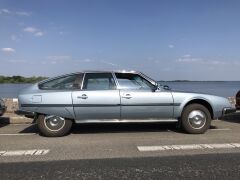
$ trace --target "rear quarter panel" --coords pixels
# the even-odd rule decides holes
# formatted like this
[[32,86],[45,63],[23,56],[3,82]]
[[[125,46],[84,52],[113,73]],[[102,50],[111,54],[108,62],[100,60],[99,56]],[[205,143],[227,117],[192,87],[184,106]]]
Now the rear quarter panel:
[[21,91],[18,98],[19,100],[19,109],[21,110],[39,113],[55,115],[67,118],[74,119],[75,117],[73,110],[72,101],[72,91],[59,91],[53,90],[55,91],[47,90],[39,90],[37,85],[34,85],[30,87]]

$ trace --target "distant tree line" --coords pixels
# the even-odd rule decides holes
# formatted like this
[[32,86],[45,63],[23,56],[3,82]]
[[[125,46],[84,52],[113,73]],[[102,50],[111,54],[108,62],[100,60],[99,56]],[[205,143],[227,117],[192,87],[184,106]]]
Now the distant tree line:
[[35,83],[41,81],[45,79],[47,79],[47,77],[34,77],[36,76],[30,77],[14,76],[0,76],[0,83]]

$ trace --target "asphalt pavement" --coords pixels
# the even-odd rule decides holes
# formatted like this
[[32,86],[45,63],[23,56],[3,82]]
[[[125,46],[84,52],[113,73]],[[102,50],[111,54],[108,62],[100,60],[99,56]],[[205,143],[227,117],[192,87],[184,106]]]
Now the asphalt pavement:
[[0,169],[1,179],[109,179],[215,179],[239,179],[240,175],[240,113],[220,120],[213,121],[210,129],[204,134],[196,135],[186,134],[176,129],[175,124],[171,123],[135,124],[96,124],[74,125],[72,131],[68,136],[57,138],[50,138],[39,136],[37,126],[33,124],[28,124],[0,125]]

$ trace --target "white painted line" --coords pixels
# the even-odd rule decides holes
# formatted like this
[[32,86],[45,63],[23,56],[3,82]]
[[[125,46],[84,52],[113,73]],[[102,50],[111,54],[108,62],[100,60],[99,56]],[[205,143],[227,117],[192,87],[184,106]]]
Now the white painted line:
[[228,128],[223,128],[221,129],[210,129],[208,130],[215,131],[227,131],[232,129]]
[[38,133],[17,133],[15,134],[0,134],[0,136],[26,136],[31,135],[35,135]]
[[50,150],[48,149],[34,149],[32,150],[23,150],[7,151],[0,151],[0,155],[1,157],[6,156],[32,156],[47,155],[45,154],[49,153]]
[[137,147],[140,152],[155,151],[161,151],[178,150],[191,150],[208,149],[227,149],[240,148],[240,143],[225,143],[221,144],[197,144],[179,145],[174,145],[156,146],[137,146]]

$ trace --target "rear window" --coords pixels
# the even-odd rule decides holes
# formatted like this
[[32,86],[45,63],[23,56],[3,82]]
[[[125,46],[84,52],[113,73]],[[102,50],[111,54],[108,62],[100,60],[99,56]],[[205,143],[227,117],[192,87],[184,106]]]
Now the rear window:
[[39,84],[39,88],[45,90],[69,90],[80,89],[81,87],[82,82],[83,74],[73,74],[75,75],[70,75],[61,77],[45,82],[41,84]]

